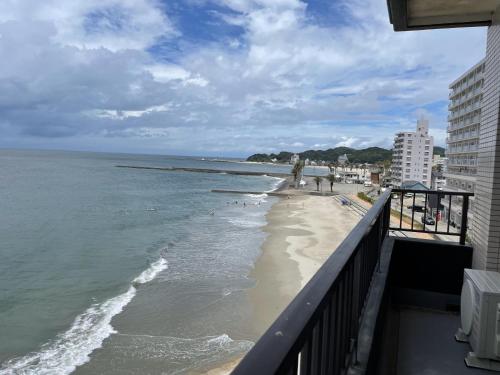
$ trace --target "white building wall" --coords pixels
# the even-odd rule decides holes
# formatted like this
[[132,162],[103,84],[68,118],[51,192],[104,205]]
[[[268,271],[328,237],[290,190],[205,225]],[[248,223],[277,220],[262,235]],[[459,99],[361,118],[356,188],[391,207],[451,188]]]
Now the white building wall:
[[500,6],[494,15],[492,26],[488,27],[486,62],[485,66],[481,123],[478,156],[478,167],[474,215],[472,224],[473,240],[473,268],[500,271]]
[[[481,111],[484,80],[485,59],[483,59],[464,73],[450,84],[450,101],[449,106],[447,148],[446,146],[447,166],[445,174],[446,180],[446,190],[475,192],[477,176],[478,147],[479,143]],[[453,197],[450,218],[452,223],[461,223],[462,209],[462,197]],[[473,214],[475,199],[471,197],[468,220],[473,220]]]
[[399,186],[406,181],[418,181],[429,187],[431,186],[432,159],[433,157],[433,137],[428,135],[428,130],[429,124],[427,119],[420,119],[417,123],[417,128],[416,132],[406,132],[398,133],[395,138],[393,150],[393,156],[392,173],[394,185]]

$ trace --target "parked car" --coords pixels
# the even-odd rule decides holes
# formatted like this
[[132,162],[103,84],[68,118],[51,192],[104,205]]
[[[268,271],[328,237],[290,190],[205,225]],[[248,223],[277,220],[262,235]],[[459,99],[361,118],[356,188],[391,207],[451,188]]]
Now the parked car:
[[427,225],[435,225],[435,221],[432,217],[426,216],[422,216],[421,220],[422,222],[423,223]]
[[365,187],[371,187],[372,186],[372,182],[370,181],[365,181],[364,184]]
[[412,210],[416,212],[424,212],[424,207],[420,205],[410,205],[406,207],[410,210]]

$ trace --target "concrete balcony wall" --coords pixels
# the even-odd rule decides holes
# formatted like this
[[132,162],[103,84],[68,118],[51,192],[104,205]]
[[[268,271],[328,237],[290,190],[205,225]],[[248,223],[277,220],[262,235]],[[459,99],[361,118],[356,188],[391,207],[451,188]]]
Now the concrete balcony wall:
[[473,264],[474,268],[500,271],[500,133],[500,11],[499,7],[493,17],[492,26],[488,27],[486,62],[484,77],[483,100],[478,157],[478,172],[476,188],[476,202],[472,227],[475,251]]

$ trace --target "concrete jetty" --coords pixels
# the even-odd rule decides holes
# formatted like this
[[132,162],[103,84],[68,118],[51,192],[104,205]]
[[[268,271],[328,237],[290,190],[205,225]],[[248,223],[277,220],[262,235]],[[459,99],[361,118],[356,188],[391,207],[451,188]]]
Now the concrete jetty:
[[171,171],[182,171],[186,172],[207,173],[211,173],[228,174],[237,175],[260,176],[268,176],[281,178],[285,178],[290,177],[290,173],[276,173],[268,172],[246,171],[229,170],[217,169],[193,168],[181,167],[157,167],[143,166],[121,165],[114,166],[120,168],[143,169],[148,170]]
[[337,192],[321,192],[305,190],[291,190],[273,191],[269,192],[265,191],[246,191],[236,190],[216,189],[212,189],[211,192],[217,193],[240,194],[248,194],[257,195],[266,194],[270,196],[278,196],[282,197],[291,196],[303,195],[324,196],[334,196],[340,194]]

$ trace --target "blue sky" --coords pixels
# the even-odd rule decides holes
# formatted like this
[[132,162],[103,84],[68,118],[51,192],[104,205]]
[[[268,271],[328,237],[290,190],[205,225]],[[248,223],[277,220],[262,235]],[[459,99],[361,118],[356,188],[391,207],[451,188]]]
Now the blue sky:
[[243,156],[257,152],[297,151],[345,145],[358,148],[372,146],[390,147],[394,132],[413,128],[418,116],[428,116],[436,144],[445,145],[448,84],[484,56],[486,28],[478,28],[395,33],[389,23],[385,0],[308,0],[72,0],[3,0],[0,4],[0,118],[0,148],[39,148],[196,155]]

